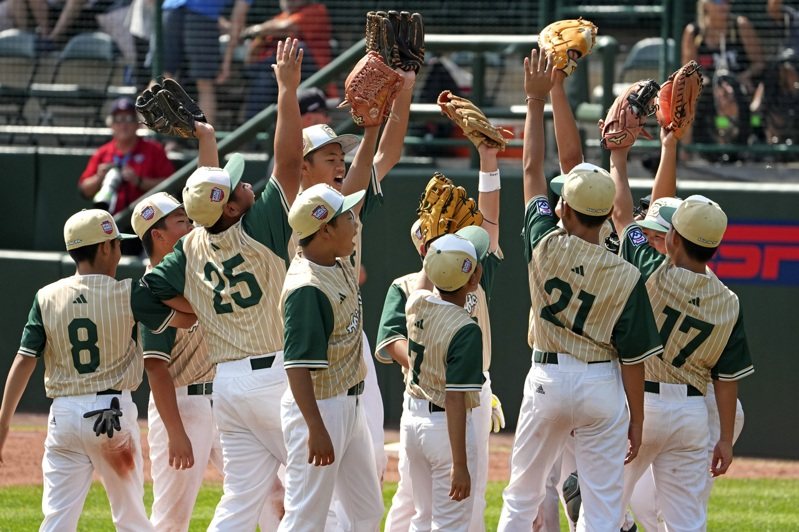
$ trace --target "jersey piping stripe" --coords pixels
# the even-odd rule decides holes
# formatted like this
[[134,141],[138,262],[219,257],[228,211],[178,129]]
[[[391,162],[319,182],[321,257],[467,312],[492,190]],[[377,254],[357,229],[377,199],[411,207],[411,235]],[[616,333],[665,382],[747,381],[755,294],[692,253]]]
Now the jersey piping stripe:
[[173,309],[172,309],[169,315],[159,327],[159,328],[153,331],[155,334],[159,334],[165,331],[171,321],[177,312]]
[[171,354],[157,351],[144,351],[143,354],[143,358],[155,358],[164,360],[168,363],[171,359]]
[[732,374],[718,374],[718,380],[727,381],[734,381],[742,379],[744,377],[754,373],[754,366],[750,366],[736,373]]
[[29,348],[19,347],[18,349],[18,353],[27,356],[33,357],[37,357],[40,355],[36,351],[28,349]]
[[636,364],[641,362],[647,359],[652,356],[658,355],[663,353],[663,346],[658,346],[643,354],[638,357],[631,359],[620,359],[623,364],[626,365]]
[[320,361],[309,359],[297,359],[290,361],[284,361],[284,367],[300,367],[319,368],[323,368],[325,369],[329,367],[329,363],[326,361]]

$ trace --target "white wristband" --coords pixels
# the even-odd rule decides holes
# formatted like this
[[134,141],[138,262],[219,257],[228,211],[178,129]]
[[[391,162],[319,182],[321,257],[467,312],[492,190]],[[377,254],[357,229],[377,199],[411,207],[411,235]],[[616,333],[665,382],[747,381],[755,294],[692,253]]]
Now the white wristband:
[[501,189],[500,178],[500,170],[496,170],[492,172],[479,172],[478,191],[482,193],[492,192]]

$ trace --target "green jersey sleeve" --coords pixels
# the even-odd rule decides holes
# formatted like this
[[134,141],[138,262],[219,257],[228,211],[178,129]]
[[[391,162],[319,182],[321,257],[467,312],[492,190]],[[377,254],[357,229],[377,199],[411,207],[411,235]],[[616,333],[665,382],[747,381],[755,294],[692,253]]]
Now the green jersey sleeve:
[[276,178],[272,177],[268,182],[263,192],[243,218],[242,223],[245,232],[268,248],[286,261],[289,261],[287,245],[292,233],[288,220],[289,207],[284,194]]
[[378,361],[390,365],[393,361],[392,357],[384,351],[385,347],[397,340],[404,340],[408,337],[405,311],[406,295],[398,285],[392,284],[388,289],[383,307],[378,330],[377,345],[375,352],[375,356]]
[[529,263],[532,258],[532,253],[534,248],[542,238],[557,228],[557,223],[553,211],[546,196],[536,196],[529,201],[525,209],[524,222],[522,234],[524,245],[524,253],[526,261]]
[[37,292],[32,306],[29,312],[27,322],[23,330],[22,336],[18,350],[19,354],[32,357],[40,357],[45,349],[46,339],[46,334],[43,323],[40,307],[38,301],[38,294]]
[[623,310],[613,330],[613,341],[618,351],[620,362],[624,364],[634,364],[642,362],[649,357],[663,353],[663,347],[642,275],[633,289]]
[[157,334],[146,327],[141,328],[141,336],[143,355],[144,358],[157,358],[170,363],[172,350],[175,344],[177,329],[173,327],[168,327],[162,334]]
[[143,277],[143,281],[146,287],[160,300],[167,300],[183,294],[185,287],[185,279],[186,259],[183,248],[183,239],[181,238],[174,247],[172,252],[168,254]]
[[754,369],[752,362],[743,324],[743,314],[739,309],[739,315],[723,352],[716,364],[711,370],[711,378],[724,381],[737,381],[753,373]]
[[480,283],[486,294],[487,299],[490,299],[493,288],[497,268],[504,259],[500,250],[499,249],[495,252],[490,253],[482,260],[483,271]]
[[167,327],[170,321],[176,312],[165,305],[141,282],[132,281],[131,306],[135,320],[144,324],[146,328],[151,329],[153,333],[158,334],[162,333]]
[[485,380],[482,370],[482,333],[480,327],[476,324],[470,324],[461,328],[453,337],[448,348],[446,362],[446,391],[480,391]]
[[370,182],[365,195],[359,217],[361,222],[364,223],[367,217],[372,214],[375,210],[383,204],[384,198],[379,180],[377,179],[375,167],[372,165]]
[[641,228],[638,224],[632,223],[624,229],[620,238],[620,249],[619,254],[626,260],[638,268],[644,278],[644,282],[662,265],[666,257],[650,245],[646,236]]
[[291,292],[286,299],[283,316],[284,324],[284,365],[287,369],[294,367],[303,367],[311,369],[326,369],[329,364],[327,356],[328,342],[333,330],[334,322],[333,310],[329,300],[323,292],[314,286],[303,286]]

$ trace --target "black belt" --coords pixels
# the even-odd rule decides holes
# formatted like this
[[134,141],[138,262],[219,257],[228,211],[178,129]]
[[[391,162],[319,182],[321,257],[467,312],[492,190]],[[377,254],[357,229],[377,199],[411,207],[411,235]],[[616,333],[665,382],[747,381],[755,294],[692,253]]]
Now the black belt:
[[[546,352],[540,351],[536,349],[533,353],[534,362],[538,363],[547,364],[558,364],[558,352]],[[605,363],[612,362],[609,360],[605,360],[603,361],[596,361],[586,362],[589,364]]]
[[347,395],[350,396],[358,396],[362,394],[364,390],[364,381],[361,381],[355,385],[351,387],[347,390]]
[[[645,392],[648,392],[658,394],[660,393],[660,382],[649,381],[645,381]],[[701,397],[705,395],[698,389],[689,384],[679,386],[687,386],[687,396],[692,397]]]
[[266,356],[268,357],[250,358],[251,370],[257,370],[271,368],[274,362],[275,356]]
[[102,391],[96,392],[96,395],[100,396],[105,395],[121,395],[122,391],[117,390],[113,389],[108,389]]
[[428,406],[429,410],[430,413],[441,412],[445,412],[445,408],[439,406],[432,402],[428,402]]
[[207,382],[205,383],[198,383],[192,384],[187,386],[187,395],[191,396],[202,395],[211,395],[213,391],[213,382]]

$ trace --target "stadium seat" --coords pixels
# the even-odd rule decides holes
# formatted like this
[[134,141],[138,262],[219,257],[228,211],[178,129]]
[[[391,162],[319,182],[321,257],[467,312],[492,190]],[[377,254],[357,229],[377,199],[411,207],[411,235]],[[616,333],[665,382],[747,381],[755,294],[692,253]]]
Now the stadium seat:
[[35,46],[36,38],[34,34],[16,29],[8,29],[0,33],[0,113],[5,119],[6,124],[27,124],[23,111],[28,98],[31,84],[37,69],[37,58]]

